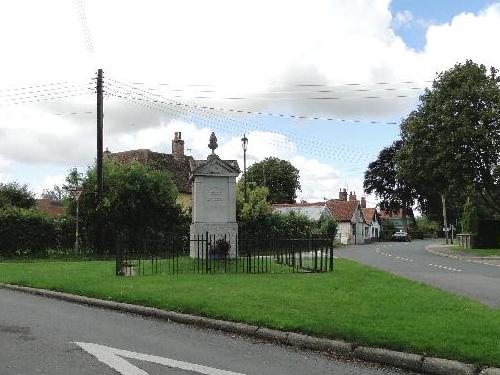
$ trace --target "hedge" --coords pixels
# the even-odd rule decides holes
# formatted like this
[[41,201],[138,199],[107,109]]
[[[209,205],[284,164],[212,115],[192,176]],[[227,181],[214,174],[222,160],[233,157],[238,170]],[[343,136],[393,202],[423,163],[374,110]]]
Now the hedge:
[[71,237],[72,220],[67,218],[62,218],[54,219],[35,209],[28,209],[10,206],[5,206],[0,209],[0,257],[25,256],[40,256],[45,254],[48,249],[63,248],[71,247],[74,240]]

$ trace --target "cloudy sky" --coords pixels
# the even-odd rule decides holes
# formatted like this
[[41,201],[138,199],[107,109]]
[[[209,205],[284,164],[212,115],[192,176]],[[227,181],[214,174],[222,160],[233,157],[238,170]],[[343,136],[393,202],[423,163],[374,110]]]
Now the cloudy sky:
[[37,193],[62,181],[69,168],[75,166],[83,170],[95,160],[95,77],[97,68],[103,68],[105,77],[105,146],[114,151],[143,148],[169,153],[174,132],[181,130],[188,152],[197,158],[206,158],[209,133],[215,131],[219,139],[220,157],[243,160],[240,139],[244,133],[249,137],[248,158],[250,163],[272,155],[288,159],[301,171],[301,199],[319,200],[336,196],[340,186],[361,194],[363,172],[379,151],[398,137],[400,122],[418,102],[418,96],[436,74],[470,58],[479,63],[500,68],[500,51],[497,47],[500,34],[500,2],[479,0],[344,0],[284,1],[188,0],[170,1],[19,0],[0,3],[0,33],[2,52],[0,75],[0,182],[15,181],[27,184]]

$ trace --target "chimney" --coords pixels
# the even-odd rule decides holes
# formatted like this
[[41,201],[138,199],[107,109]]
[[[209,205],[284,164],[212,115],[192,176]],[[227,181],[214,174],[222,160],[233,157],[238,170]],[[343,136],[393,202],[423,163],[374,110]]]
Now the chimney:
[[175,132],[175,135],[173,140],[172,141],[172,154],[175,160],[180,161],[184,161],[184,140],[181,139],[181,132]]
[[349,201],[354,200],[356,200],[356,196],[355,192],[353,192],[351,191],[349,195]]
[[362,208],[366,208],[366,199],[363,195],[361,198],[360,204]]
[[347,201],[347,193],[346,189],[342,189],[342,187],[339,192],[339,200]]

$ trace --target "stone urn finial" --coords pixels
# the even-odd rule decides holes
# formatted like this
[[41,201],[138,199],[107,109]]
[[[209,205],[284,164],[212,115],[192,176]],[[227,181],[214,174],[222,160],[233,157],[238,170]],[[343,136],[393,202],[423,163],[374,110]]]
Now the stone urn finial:
[[217,137],[216,137],[214,132],[212,132],[210,137],[208,146],[212,151],[213,154],[214,152],[214,151],[218,146],[217,141]]

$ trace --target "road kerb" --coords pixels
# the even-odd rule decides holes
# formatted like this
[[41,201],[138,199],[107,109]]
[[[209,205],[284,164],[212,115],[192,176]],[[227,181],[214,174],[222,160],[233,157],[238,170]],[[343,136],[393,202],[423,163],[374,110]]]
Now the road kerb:
[[471,364],[466,364],[456,361],[448,360],[439,358],[427,357],[423,360],[421,371],[425,373],[435,375],[475,375],[477,372],[477,367]]
[[431,253],[442,257],[446,257],[454,259],[461,260],[478,264],[484,264],[497,267],[500,267],[500,264],[494,264],[483,262],[486,260],[491,260],[491,259],[495,260],[500,259],[497,257],[493,258],[487,257],[489,258],[481,257],[472,257],[474,256],[463,257],[459,255],[457,255],[445,253],[435,249],[435,245],[432,245],[432,244],[425,247],[426,251]]
[[[310,336],[293,332],[286,332],[242,323],[219,320],[155,308],[117,302],[53,291],[9,284],[0,283],[1,288],[82,304],[155,318],[183,324],[195,325],[250,337],[285,345],[322,352],[327,352],[349,358],[353,358],[369,362],[436,375],[473,375],[478,373],[479,368],[474,365],[438,358],[426,357],[416,354],[393,351],[385,349],[356,346],[355,344],[342,341]],[[487,368],[480,372],[480,375],[500,375],[500,368]]]
[[500,369],[496,368],[485,368],[487,369],[483,369],[479,374],[480,375],[500,375]]
[[354,345],[343,341],[315,337],[297,333],[293,332],[289,332],[287,338],[286,344],[290,346],[322,352],[327,352],[345,357],[351,357]]
[[420,371],[424,357],[420,355],[409,353],[399,352],[385,349],[366,347],[360,346],[355,349],[353,353],[354,358],[369,362],[374,362],[414,371]]

